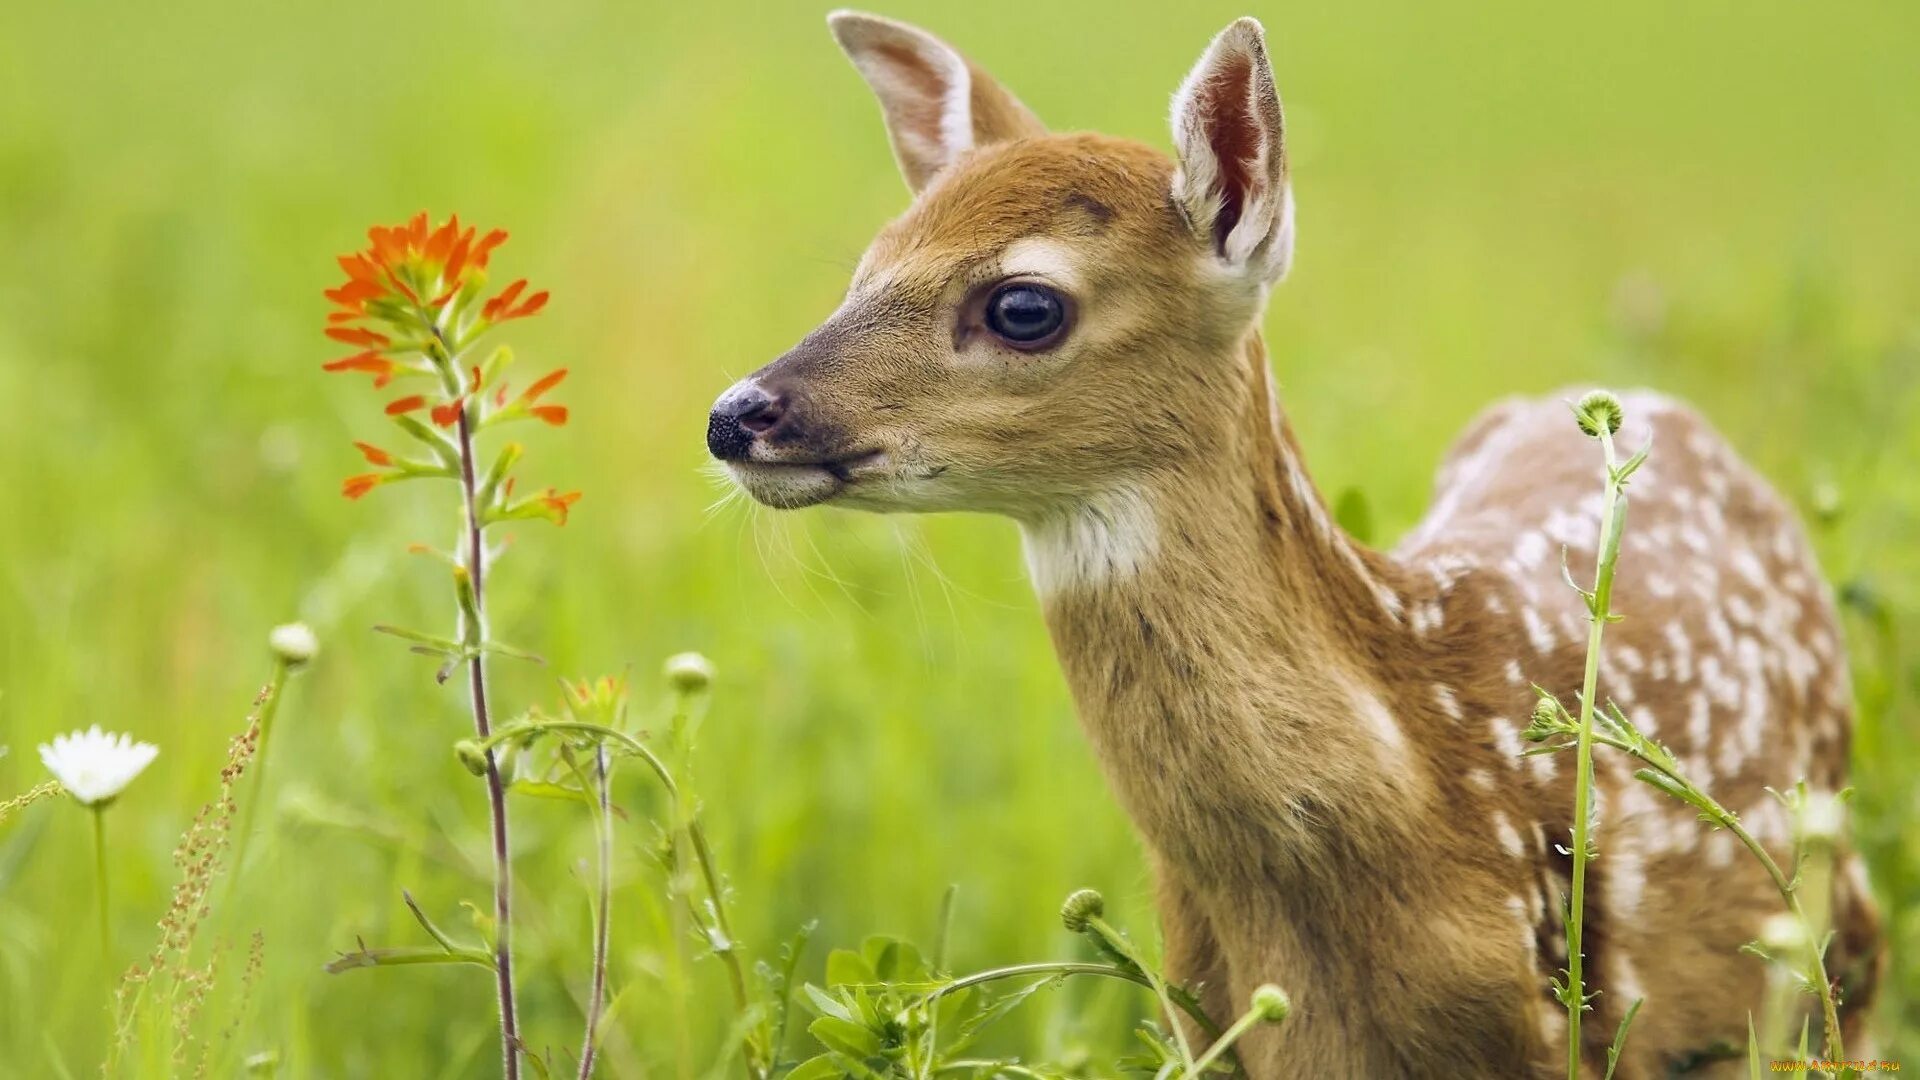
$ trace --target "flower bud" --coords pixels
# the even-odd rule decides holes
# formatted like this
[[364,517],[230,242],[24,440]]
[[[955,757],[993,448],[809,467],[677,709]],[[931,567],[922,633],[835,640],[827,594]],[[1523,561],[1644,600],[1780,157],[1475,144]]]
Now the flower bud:
[[1251,1006],[1263,1022],[1278,1023],[1285,1020],[1290,1015],[1291,1005],[1289,997],[1281,988],[1273,984],[1269,983],[1258,986],[1251,995]]
[[1842,800],[1833,794],[1822,792],[1809,792],[1800,805],[1800,827],[1802,836],[1810,846],[1831,847],[1839,840],[1844,828],[1845,810]]
[[671,657],[665,662],[664,671],[670,685],[678,692],[685,694],[695,693],[706,689],[714,675],[713,665],[704,656],[696,652],[684,652]]
[[455,755],[462,765],[475,776],[485,776],[487,771],[487,756],[479,741],[472,739],[463,739],[456,742],[454,746]]
[[1092,889],[1080,889],[1069,895],[1063,903],[1061,910],[1062,923],[1068,931],[1078,933],[1086,930],[1089,920],[1100,917],[1104,912],[1104,899],[1100,893]]
[[1606,391],[1596,390],[1585,395],[1575,408],[1576,418],[1580,428],[1585,434],[1598,438],[1603,430],[1610,435],[1618,432],[1623,422],[1624,414],[1622,405],[1616,396]]
[[289,668],[298,668],[311,661],[317,653],[318,647],[317,637],[305,623],[294,622],[278,626],[272,629],[269,635],[269,646],[278,659]]

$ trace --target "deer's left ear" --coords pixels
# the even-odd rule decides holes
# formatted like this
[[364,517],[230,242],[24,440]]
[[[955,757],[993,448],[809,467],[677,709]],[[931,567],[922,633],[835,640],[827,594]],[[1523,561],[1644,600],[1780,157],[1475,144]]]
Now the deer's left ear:
[[897,161],[910,188],[918,194],[938,172],[978,145],[1044,133],[1044,125],[1005,88],[940,39],[922,29],[873,15],[843,10],[828,15],[831,32],[880,101]]
[[1217,36],[1174,97],[1171,126],[1181,166],[1174,180],[1174,194],[1195,228],[1210,238],[1217,254],[1230,266],[1248,271],[1269,284],[1285,275],[1291,260],[1294,241],[1293,206],[1289,185],[1281,105],[1266,52],[1262,26],[1253,18],[1240,18]]

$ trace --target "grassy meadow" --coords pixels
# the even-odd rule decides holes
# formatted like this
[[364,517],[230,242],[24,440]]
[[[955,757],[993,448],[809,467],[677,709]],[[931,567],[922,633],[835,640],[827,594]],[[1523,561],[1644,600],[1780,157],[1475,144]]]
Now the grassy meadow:
[[[1145,859],[1081,739],[1008,523],[724,508],[702,442],[707,406],[724,386],[782,351],[832,309],[871,232],[906,203],[871,97],[826,34],[821,7],[798,3],[283,4],[64,2],[0,5],[0,739],[0,800],[43,781],[36,745],[94,722],[159,744],[160,757],[108,814],[115,957],[98,956],[88,815],[60,799],[0,824],[0,1075],[92,1076],[110,1039],[107,987],[150,947],[177,872],[169,860],[268,671],[267,628],[299,617],[323,645],[282,706],[244,873],[220,888],[204,941],[224,941],[222,979],[238,980],[255,930],[264,951],[232,1044],[296,1077],[460,1077],[498,1068],[491,981],[470,966],[321,973],[354,942],[420,944],[399,891],[464,932],[463,901],[488,904],[485,796],[449,750],[469,729],[464,690],[368,627],[380,621],[447,630],[445,579],[403,547],[452,537],[451,495],[408,486],[343,501],[339,479],[360,467],[349,441],[387,434],[364,379],[323,376],[322,293],[368,226],[427,209],[514,231],[496,263],[555,294],[547,313],[510,331],[526,370],[568,364],[569,427],[531,431],[523,482],[585,491],[567,527],[521,526],[490,587],[493,627],[550,665],[495,667],[501,711],[555,699],[551,676],[631,672],[639,711],[664,709],[663,658],[699,649],[718,669],[694,770],[705,822],[733,885],[739,937],[760,958],[818,919],[801,973],[817,981],[826,951],[879,931],[930,939],[944,890],[958,884],[950,954],[958,968],[1082,954],[1056,915],[1070,889],[1101,888],[1117,921],[1152,936]],[[1385,544],[1416,520],[1447,442],[1489,400],[1581,382],[1662,388],[1691,399],[1811,517],[1830,578],[1843,589],[1861,707],[1855,823],[1888,915],[1893,967],[1878,1022],[1880,1052],[1920,1060],[1920,115],[1914,106],[1920,6],[1872,2],[1454,6],[1363,0],[1347,5],[1259,5],[1287,109],[1302,232],[1296,268],[1265,319],[1284,397],[1323,492],[1364,491]],[[1164,145],[1167,98],[1213,33],[1248,4],[900,0],[884,10],[946,35],[1058,128],[1095,128]],[[728,1030],[726,980],[714,962],[679,963],[645,816],[659,801],[634,772],[623,781],[616,881],[609,1075],[702,1077]],[[578,807],[524,799],[514,810],[524,1034],[536,1049],[576,1045],[586,978],[591,836]],[[1009,1044],[1093,1068],[1123,1047],[1149,996],[1107,983],[1048,991],[1002,1032]]]

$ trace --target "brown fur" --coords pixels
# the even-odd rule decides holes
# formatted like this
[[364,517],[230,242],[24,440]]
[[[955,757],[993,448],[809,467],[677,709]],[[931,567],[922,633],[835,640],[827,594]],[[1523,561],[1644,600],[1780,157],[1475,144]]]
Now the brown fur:
[[[1020,521],[1054,642],[1094,750],[1154,855],[1170,966],[1222,1018],[1239,1012],[1255,984],[1279,982],[1296,1000],[1291,1021],[1250,1034],[1241,1052],[1252,1076],[1551,1076],[1565,1067],[1565,1017],[1546,986],[1564,957],[1571,761],[1517,756],[1536,682],[1572,702],[1588,626],[1578,597],[1559,580],[1563,544],[1575,577],[1591,575],[1597,520],[1597,452],[1558,400],[1503,403],[1474,424],[1444,465],[1430,516],[1392,555],[1367,551],[1337,529],[1304,473],[1256,328],[1266,281],[1223,264],[1217,225],[1180,198],[1174,163],[1144,146],[1093,134],[1047,135],[974,117],[978,145],[919,180],[916,203],[874,241],[839,312],[753,380],[792,404],[735,473],[756,497],[782,507],[825,501],[878,510],[984,510]],[[1763,787],[1844,784],[1852,708],[1839,631],[1815,562],[1790,511],[1697,416],[1664,398],[1628,396],[1627,450],[1654,436],[1653,460],[1633,481],[1630,517],[1600,686],[1786,858],[1786,821]],[[1604,991],[1583,1030],[1585,1059],[1597,1069],[1624,1006],[1646,996],[1618,1076],[1651,1077],[1717,1041],[1740,1044],[1765,982],[1763,964],[1738,949],[1781,904],[1757,866],[1602,751],[1597,769],[1602,811],[1587,911],[1590,984]],[[1072,330],[1057,348],[1029,355],[998,345],[977,320],[982,297],[1037,240],[1070,264],[1058,275],[1074,306]],[[1858,971],[1848,1011],[1857,1016],[1870,990],[1876,934],[1870,901],[1848,873],[1836,877],[1834,971]]]

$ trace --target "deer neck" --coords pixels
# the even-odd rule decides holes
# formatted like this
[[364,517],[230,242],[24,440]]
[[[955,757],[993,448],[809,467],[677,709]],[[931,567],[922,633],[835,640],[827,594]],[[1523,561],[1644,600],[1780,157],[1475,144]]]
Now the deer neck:
[[1192,879],[1254,874],[1268,882],[1350,866],[1398,838],[1427,787],[1409,736],[1391,715],[1380,658],[1393,656],[1401,604],[1396,566],[1355,543],[1336,526],[1308,479],[1276,401],[1260,337],[1254,333],[1238,345],[1233,409],[1213,409],[1209,430],[1194,430],[1196,452],[1174,455],[1152,478],[1022,522],[1029,566],[1084,726],[1118,794],[1161,858]]

